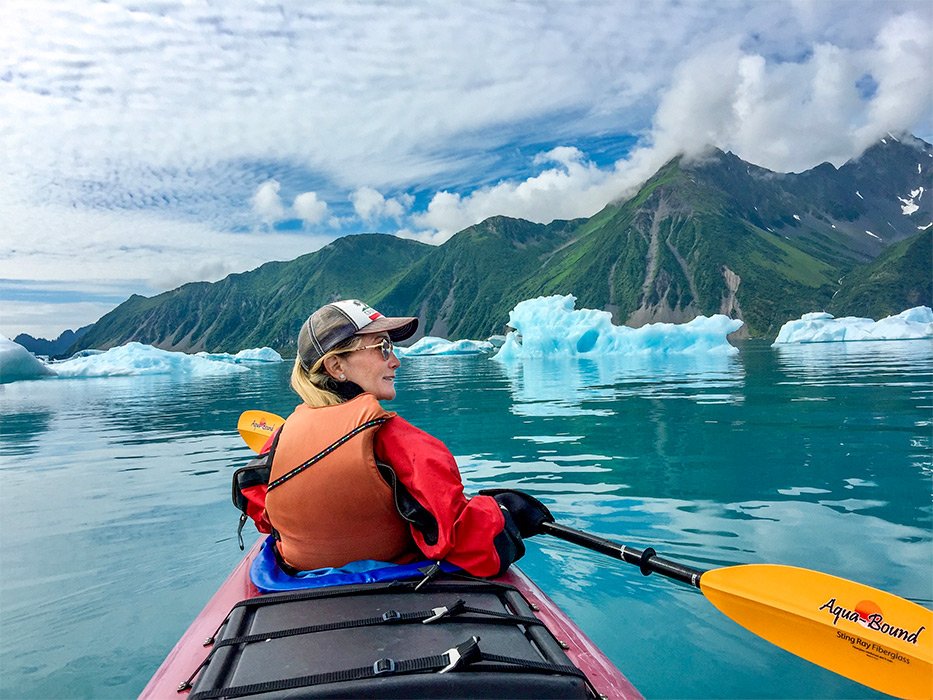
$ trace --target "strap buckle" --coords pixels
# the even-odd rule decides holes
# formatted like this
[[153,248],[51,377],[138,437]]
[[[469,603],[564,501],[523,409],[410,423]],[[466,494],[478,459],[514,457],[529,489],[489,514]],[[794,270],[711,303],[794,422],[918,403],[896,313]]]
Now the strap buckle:
[[396,662],[390,658],[383,658],[376,661],[373,665],[373,672],[375,676],[386,674],[390,674],[396,672]]
[[415,592],[419,590],[436,576],[441,570],[440,561],[436,562],[425,569],[420,569],[424,576],[422,579],[414,588]]
[[461,599],[457,599],[459,600],[450,607],[444,606],[432,608],[433,615],[423,620],[422,619],[422,624],[428,624],[449,615],[453,615],[457,614],[463,610],[465,606],[465,602]]
[[448,659],[448,664],[437,673],[443,674],[455,669],[462,661],[471,662],[478,655],[479,649],[478,643],[481,639],[477,636],[472,636],[469,640],[461,644],[446,651],[445,654]]
[[382,622],[390,622],[398,620],[401,618],[401,614],[395,610],[389,610],[384,612],[382,616]]

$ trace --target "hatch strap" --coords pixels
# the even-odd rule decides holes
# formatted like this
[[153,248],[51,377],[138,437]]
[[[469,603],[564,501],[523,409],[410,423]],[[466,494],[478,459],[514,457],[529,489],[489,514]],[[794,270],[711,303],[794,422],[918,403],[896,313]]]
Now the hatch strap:
[[[194,692],[189,696],[189,700],[212,700],[218,698],[234,698],[265,693],[278,692],[324,684],[354,681],[388,675],[399,675],[432,672],[439,673],[463,670],[509,672],[516,671],[547,674],[571,675],[587,681],[585,674],[579,669],[573,666],[543,662],[485,653],[479,648],[480,637],[474,636],[441,654],[402,661],[386,658],[378,659],[372,665],[287,679]],[[492,662],[497,665],[483,666],[473,666],[480,661]]]
[[[228,638],[216,642],[212,653],[226,646],[242,645],[294,636],[345,629],[391,624],[401,624],[417,622],[427,624],[443,618],[451,621],[476,622],[478,616],[482,616],[482,621],[488,624],[503,624],[544,625],[538,618],[482,609],[466,605],[462,599],[458,599],[455,603],[431,609],[401,613],[394,610],[389,610],[380,615],[364,618],[311,625],[287,629]],[[472,617],[460,617],[468,612]]]

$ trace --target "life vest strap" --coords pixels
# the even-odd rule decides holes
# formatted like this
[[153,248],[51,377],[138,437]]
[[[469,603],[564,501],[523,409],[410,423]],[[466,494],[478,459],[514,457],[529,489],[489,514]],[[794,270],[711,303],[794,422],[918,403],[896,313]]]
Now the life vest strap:
[[389,417],[382,417],[365,422],[337,440],[323,450],[301,464],[295,467],[280,477],[268,484],[267,493],[277,487],[298,475],[300,473],[325,457],[358,434],[366,430],[383,424]]

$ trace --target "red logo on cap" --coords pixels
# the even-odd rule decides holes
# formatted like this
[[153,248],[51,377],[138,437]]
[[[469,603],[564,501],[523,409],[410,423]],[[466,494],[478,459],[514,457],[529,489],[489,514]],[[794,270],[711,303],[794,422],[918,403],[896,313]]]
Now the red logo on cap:
[[373,321],[383,316],[382,315],[382,314],[377,311],[374,312],[374,313],[369,316],[370,320]]

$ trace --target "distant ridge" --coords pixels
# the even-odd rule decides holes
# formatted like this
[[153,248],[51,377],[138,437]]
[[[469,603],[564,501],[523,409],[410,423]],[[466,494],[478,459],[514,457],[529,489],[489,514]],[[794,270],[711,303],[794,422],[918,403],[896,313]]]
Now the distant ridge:
[[28,334],[22,333],[16,336],[13,340],[34,354],[49,357],[57,357],[66,354],[73,345],[79,340],[92,328],[93,323],[75,330],[67,329],[54,340],[49,340],[42,338],[36,338]]
[[463,230],[438,248],[384,234],[347,235],[318,251],[289,262],[276,262],[212,283],[193,283],[151,298],[133,296],[97,322],[70,350],[111,347],[133,340],[180,351],[234,351],[266,345],[292,355],[299,325],[314,308],[337,297],[362,297],[385,313],[419,316],[421,334],[480,339],[505,331],[509,310],[520,300],[546,294],[575,294],[579,307],[611,310],[616,323],[683,322],[701,314],[722,313],[745,321],[744,335],[773,338],[783,323],[813,310],[875,317],[921,304],[932,305],[930,283],[931,239],[933,146],[906,135],[886,138],[838,169],[827,162],[803,173],[774,173],[716,149],[699,161],[672,160],[651,177],[630,200],[609,204],[592,218],[539,224],[498,215]]

